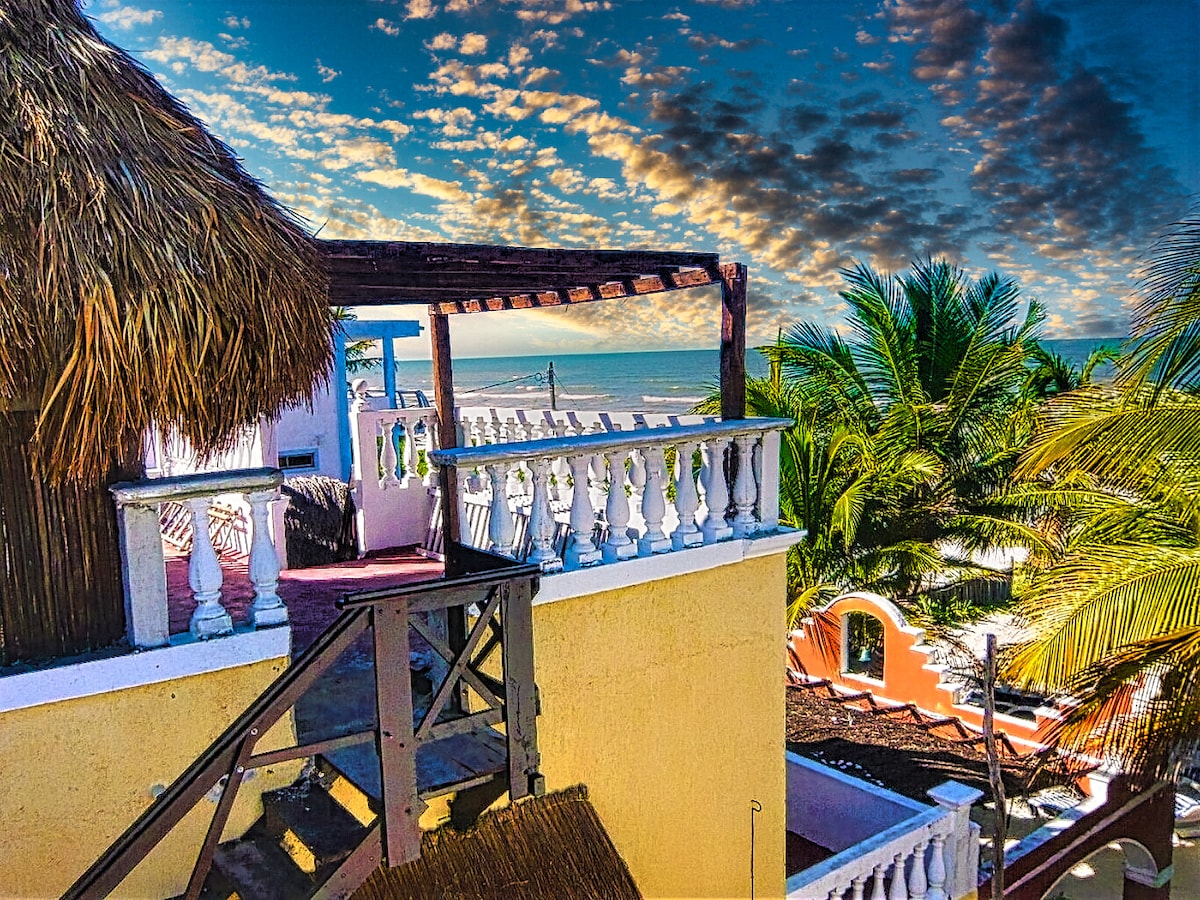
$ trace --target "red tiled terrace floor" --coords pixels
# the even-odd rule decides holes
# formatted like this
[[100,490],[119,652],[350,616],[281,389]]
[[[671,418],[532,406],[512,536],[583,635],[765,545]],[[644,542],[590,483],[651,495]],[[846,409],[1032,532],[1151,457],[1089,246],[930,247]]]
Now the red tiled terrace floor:
[[[369,558],[327,566],[281,571],[278,593],[288,608],[293,637],[293,657],[304,650],[338,615],[336,601],[348,592],[376,589],[440,577],[443,563],[423,557],[411,550],[396,549],[378,553]],[[195,605],[188,582],[188,558],[174,553],[166,561],[170,633],[185,633]],[[248,578],[247,557],[223,559],[222,602],[237,625],[245,621],[253,598],[253,589]]]

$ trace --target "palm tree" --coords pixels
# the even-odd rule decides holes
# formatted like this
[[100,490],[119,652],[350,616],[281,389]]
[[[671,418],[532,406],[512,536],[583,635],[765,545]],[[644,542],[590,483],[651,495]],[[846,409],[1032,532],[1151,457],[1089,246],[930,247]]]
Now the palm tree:
[[141,437],[152,423],[186,437],[202,454],[228,446],[243,427],[309,396],[330,368],[332,329],[323,267],[309,235],[242,170],[229,150],[212,136],[134,60],[100,37],[72,0],[0,0],[0,279],[0,633],[9,659],[69,653],[111,643],[123,633],[123,603],[115,515],[106,487],[113,479],[140,474]]
[[1029,373],[1026,389],[1035,399],[1044,400],[1074,390],[1092,385],[1094,371],[1100,364],[1116,362],[1121,356],[1119,348],[1103,345],[1092,349],[1081,367],[1077,367],[1063,356],[1048,349],[1040,342],[1035,342],[1031,348],[1030,357],[1034,365]]
[[[1042,312],[1033,302],[1021,318],[1017,283],[993,273],[971,284],[960,269],[941,259],[918,262],[906,276],[883,277],[863,264],[844,272],[851,340],[809,323],[800,323],[774,345],[761,348],[818,422],[831,423],[811,430],[826,456],[855,435],[854,468],[865,480],[851,483],[861,508],[853,538],[855,564],[845,572],[897,597],[910,594],[935,574],[971,572],[970,551],[1009,542],[1014,532],[991,499],[1007,480],[1032,421],[1032,404],[1022,395],[1027,363]],[[785,470],[784,484],[795,482],[799,476]]]
[[1064,747],[1119,759],[1130,770],[1162,775],[1200,740],[1200,398],[1192,390],[1200,361],[1200,221],[1183,221],[1155,245],[1146,264],[1128,356],[1119,364],[1119,392],[1095,388],[1067,395],[1048,404],[1044,426],[1019,466],[1018,474],[1034,480],[1048,499],[1042,510],[1056,521],[1062,537],[1057,558],[1032,578],[1022,609],[1036,637],[1012,659],[1007,676],[1021,686],[1070,695],[1074,707],[1055,737]]

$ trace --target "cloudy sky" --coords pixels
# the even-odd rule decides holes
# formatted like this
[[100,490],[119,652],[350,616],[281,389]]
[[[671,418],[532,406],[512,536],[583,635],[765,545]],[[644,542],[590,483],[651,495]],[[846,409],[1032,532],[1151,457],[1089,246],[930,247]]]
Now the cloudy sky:
[[[1045,333],[1057,338],[1124,334],[1132,272],[1156,234],[1186,211],[1200,184],[1200,7],[1196,0],[705,0],[134,0],[93,0],[84,8],[107,37],[135,55],[244,159],[247,168],[324,237],[715,251],[750,267],[749,342],[762,343],[796,319],[840,323],[839,268],[860,260],[893,271],[925,255],[948,256],[975,274],[994,268],[1014,276],[1050,309]],[[626,302],[455,319],[455,351],[471,355],[716,346],[717,304],[709,289]]]

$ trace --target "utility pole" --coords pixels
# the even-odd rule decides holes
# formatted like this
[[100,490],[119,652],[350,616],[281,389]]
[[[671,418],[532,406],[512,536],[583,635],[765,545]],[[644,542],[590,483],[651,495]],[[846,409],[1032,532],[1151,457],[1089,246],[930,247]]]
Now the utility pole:
[[549,361],[547,376],[549,388],[550,404],[551,410],[557,410],[556,397],[556,389],[554,367],[553,361]]

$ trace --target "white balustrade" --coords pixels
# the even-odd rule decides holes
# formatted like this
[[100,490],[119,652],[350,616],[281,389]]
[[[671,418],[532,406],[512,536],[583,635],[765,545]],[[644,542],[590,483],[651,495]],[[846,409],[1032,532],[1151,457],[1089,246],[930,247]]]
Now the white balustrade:
[[[363,552],[420,543],[426,536],[433,507],[433,493],[436,482],[436,467],[432,460],[432,452],[438,445],[438,419],[436,409],[429,407],[375,410],[363,407],[352,410],[353,489],[358,521],[359,551]],[[420,472],[424,460],[425,472]]]
[[[980,791],[949,781],[927,792],[937,806],[919,804],[860,781],[857,789],[851,783],[857,781],[840,773],[816,774],[823,767],[789,753],[789,829],[811,839],[820,838],[840,850],[833,856],[788,878],[786,886],[788,900],[822,900],[829,897],[849,897],[873,900],[957,900],[974,894],[978,859],[978,827],[969,820],[971,804],[982,796]],[[840,845],[820,830],[829,823],[809,821],[805,797],[820,787],[830,787],[842,802],[851,796],[846,792],[859,791],[854,807],[859,820],[852,824],[866,835],[848,846]],[[828,778],[830,783],[807,779]],[[793,765],[799,773],[794,784]],[[873,829],[867,820],[880,823]],[[806,832],[806,824],[818,831]]]
[[127,636],[132,645],[142,649],[170,644],[165,565],[160,527],[160,504],[171,502],[186,504],[191,520],[192,541],[187,578],[196,604],[188,629],[194,637],[207,640],[234,632],[231,616],[221,601],[224,577],[210,528],[210,515],[214,498],[233,495],[250,509],[249,576],[255,592],[247,624],[255,628],[287,623],[287,608],[278,596],[279,562],[270,527],[270,504],[278,498],[283,475],[278,469],[260,468],[142,480],[117,484],[110,488],[117,503],[126,601]]
[[[637,429],[595,433],[596,423],[492,417],[488,418],[496,435],[555,435],[551,437],[433,451],[430,458],[439,466],[452,466],[460,473],[486,470],[491,494],[479,499],[490,507],[489,542],[492,549],[513,554],[513,517],[527,517],[528,558],[548,572],[682,550],[775,529],[778,521],[778,478],[764,486],[765,474],[778,467],[778,441],[775,433],[791,423],[781,419],[752,419],[646,428],[643,420]],[[691,463],[698,447],[704,460],[703,483],[706,506],[703,526],[697,524],[701,506]],[[731,491],[725,475],[731,464],[738,474],[733,491],[733,522],[725,520]],[[667,477],[666,457],[669,447],[675,449],[676,467],[673,481]],[[606,534],[598,549],[591,535],[598,526]],[[464,422],[476,421],[474,414],[462,417]],[[570,472],[571,490],[565,490],[567,476]],[[731,453],[737,461],[725,462]]]

